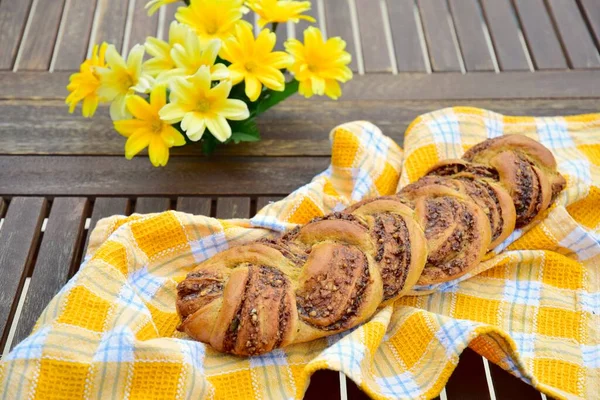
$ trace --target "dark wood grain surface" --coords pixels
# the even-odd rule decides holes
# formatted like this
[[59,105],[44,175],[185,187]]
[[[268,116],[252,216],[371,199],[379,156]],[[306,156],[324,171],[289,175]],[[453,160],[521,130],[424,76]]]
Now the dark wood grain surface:
[[[0,231],[0,346],[6,342],[11,321],[19,320],[12,347],[27,333],[44,304],[75,269],[87,244],[89,233],[99,219],[114,214],[155,212],[170,209],[223,218],[245,218],[306,182],[329,165],[330,145],[327,133],[337,124],[361,118],[375,123],[401,145],[405,128],[419,114],[454,105],[476,106],[511,115],[557,115],[596,112],[600,95],[600,2],[593,0],[315,0],[310,14],[317,17],[327,36],[342,36],[352,57],[351,69],[362,72],[344,87],[342,101],[293,98],[280,105],[258,121],[264,141],[219,149],[211,158],[204,157],[197,145],[173,150],[168,168],[153,169],[143,153],[130,162],[122,158],[124,139],[115,133],[104,106],[93,120],[67,114],[64,100],[69,72],[77,69],[93,44],[106,40],[125,52],[150,34],[168,38],[169,26],[180,3],[170,4],[149,19],[146,15],[145,0],[0,0],[0,203],[0,217],[5,216]],[[446,398],[489,398],[491,389],[498,399],[538,398],[540,393],[493,365],[490,369],[494,388],[488,388],[481,357],[467,349],[446,388]],[[310,398],[339,398],[341,394],[337,372],[321,371],[313,376],[306,396]],[[352,381],[346,381],[348,398],[366,398]],[[288,32],[285,24],[280,26],[277,48],[281,49]],[[49,204],[53,204],[45,233],[40,228]],[[301,22],[293,27],[297,38],[309,24]],[[19,299],[23,302],[20,315],[15,315]],[[25,296],[24,281],[30,275]],[[494,55],[500,71],[495,73]],[[83,226],[90,216],[89,230]]]
[[208,197],[179,197],[177,201],[176,210],[196,215],[211,216],[212,199]]
[[451,24],[452,22],[449,13],[446,0],[417,0],[421,11],[421,17],[427,42],[432,68],[435,71],[461,71],[460,61],[454,40],[454,35]]
[[27,35],[23,36],[23,42],[21,45],[21,57],[18,63],[18,70],[48,70],[52,56],[64,8],[65,0],[54,0],[44,3],[37,2],[38,6],[29,17],[29,23]]
[[494,66],[492,58],[484,32],[480,6],[478,0],[449,0],[450,10],[452,14],[461,51],[465,65],[466,71],[494,71]]
[[357,56],[355,50],[355,46],[349,4],[347,0],[328,0],[324,2],[326,13],[325,21],[327,33],[329,37],[340,36],[346,43],[346,49],[352,56],[352,60],[349,66],[354,72],[358,71],[357,64]]
[[561,46],[551,20],[547,12],[544,0],[513,0],[515,5],[528,46],[536,68],[541,70],[548,69],[566,69],[568,66]]
[[389,21],[393,42],[397,68],[399,72],[424,72],[427,70],[421,42],[419,35],[419,27],[416,19],[413,0],[387,0],[387,6],[389,17]]
[[46,212],[47,202],[44,198],[36,197],[28,198],[13,198],[7,211],[0,234],[0,280],[1,284],[0,297],[0,348],[3,348],[7,338],[10,322],[17,306],[18,298],[24,283],[28,271],[31,267],[37,246],[37,242],[41,232],[41,227]]
[[392,70],[390,55],[387,45],[384,28],[384,24],[382,10],[378,1],[359,1],[356,2],[356,9],[357,13],[359,30],[361,39],[361,47],[365,72],[391,72]]
[[600,66],[600,59],[598,51],[581,13],[575,0],[546,0],[554,22],[557,27],[564,48],[568,57],[569,64],[571,68],[596,68]]
[[82,240],[88,203],[86,198],[56,198],[53,203],[32,275],[12,344],[12,348],[25,338],[31,331],[36,321],[45,307],[65,284],[76,265],[81,249],[79,245]]
[[4,1],[0,2],[0,70],[9,70],[13,68],[14,63],[22,38],[31,6],[33,0],[20,0],[16,1]]
[[62,36],[56,44],[57,48],[56,55],[54,71],[71,71],[78,70],[82,60],[86,58],[87,54],[92,27],[93,18],[96,7],[97,0],[70,0],[69,7],[65,9],[63,16],[63,31]]
[[526,71],[530,69],[528,64],[526,52],[528,51],[521,42],[519,22],[515,15],[512,4],[510,0],[481,0],[483,14],[488,27],[501,71]]
[[130,212],[130,201],[126,198],[116,197],[112,198],[100,197],[94,201],[93,210],[92,212],[88,231],[86,235],[84,249],[82,253],[84,256],[87,251],[87,247],[89,243],[91,233],[100,219],[115,215],[128,215]]

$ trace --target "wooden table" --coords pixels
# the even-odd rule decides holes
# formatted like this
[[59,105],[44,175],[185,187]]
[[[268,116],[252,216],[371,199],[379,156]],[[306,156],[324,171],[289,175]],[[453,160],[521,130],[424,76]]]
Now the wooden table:
[[[6,353],[28,334],[44,306],[76,271],[84,253],[89,232],[100,218],[115,214],[143,213],[174,209],[223,218],[251,216],[267,202],[286,195],[329,165],[328,131],[338,123],[356,119],[369,119],[401,144],[406,125],[419,114],[452,105],[478,106],[513,115],[548,115],[596,112],[600,103],[600,0],[313,0],[313,14],[326,34],[343,36],[353,57],[354,80],[345,86],[341,101],[293,98],[269,112],[260,122],[263,142],[223,148],[210,158],[201,156],[200,147],[176,148],[167,168],[154,169],[144,156],[127,162],[123,157],[124,139],[115,133],[105,108],[91,121],[68,113],[63,101],[68,77],[89,52],[92,44],[105,40],[126,51],[149,35],[164,36],[176,8],[173,4],[151,18],[146,17],[141,0],[0,0],[0,237],[0,347]],[[539,399],[541,394],[467,349],[440,398]],[[306,398],[365,398],[353,383],[331,371],[315,373]],[[302,31],[307,25],[282,26],[281,39]]]

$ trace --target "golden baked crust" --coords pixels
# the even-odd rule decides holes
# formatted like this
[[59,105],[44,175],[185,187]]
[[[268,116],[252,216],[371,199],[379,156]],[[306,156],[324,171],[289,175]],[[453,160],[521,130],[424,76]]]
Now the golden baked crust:
[[465,153],[463,159],[442,161],[431,168],[427,175],[394,195],[364,200],[344,210],[318,218],[275,239],[265,239],[228,249],[199,264],[178,286],[177,310],[182,320],[179,329],[194,339],[207,343],[219,351],[245,356],[260,354],[291,344],[308,341],[347,330],[369,319],[378,308],[391,303],[406,293],[416,284],[429,285],[456,279],[474,269],[488,250],[503,242],[516,227],[523,227],[549,207],[565,185],[565,179],[556,171],[556,162],[550,151],[536,142],[519,134],[484,141]]

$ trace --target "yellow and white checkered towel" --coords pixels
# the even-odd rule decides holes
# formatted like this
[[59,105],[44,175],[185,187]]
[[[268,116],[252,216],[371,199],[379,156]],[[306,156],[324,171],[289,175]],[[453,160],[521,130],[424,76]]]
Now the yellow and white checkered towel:
[[[473,108],[450,108],[421,116],[407,129],[404,151],[369,122],[351,122],[332,130],[332,166],[284,200],[268,205],[250,220],[219,220],[172,211],[158,214],[102,219],[92,236],[89,250],[79,273],[64,287],[43,312],[32,334],[0,362],[0,379],[3,398],[217,398],[222,399],[277,398],[301,398],[314,371],[325,368],[342,371],[374,398],[430,398],[440,393],[466,345],[541,391],[558,398],[597,398],[600,386],[600,115],[547,118],[509,117]],[[557,158],[560,172],[567,176],[568,186],[544,220],[527,232],[516,232],[479,266],[478,275],[434,287],[416,287],[413,294],[382,310],[369,322],[349,332],[246,359],[221,354],[174,331],[178,321],[175,311],[176,285],[199,262],[228,247],[280,231],[345,206],[364,197],[389,194],[419,177],[438,160],[461,156],[464,150],[487,138],[510,133],[526,134],[550,148]]]

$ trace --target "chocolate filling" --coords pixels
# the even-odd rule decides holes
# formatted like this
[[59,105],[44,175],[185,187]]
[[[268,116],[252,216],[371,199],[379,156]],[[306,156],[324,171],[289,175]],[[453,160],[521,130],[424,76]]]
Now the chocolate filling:
[[[351,322],[351,318],[356,315],[362,303],[363,296],[370,280],[367,260],[363,253],[357,256],[347,249],[337,250],[334,259],[341,262],[331,266],[332,276],[328,276],[327,273],[315,276],[308,281],[306,285],[308,289],[300,290],[296,292],[297,306],[299,317],[307,324],[321,330],[328,331],[333,331],[347,328]],[[318,319],[327,318],[340,309],[344,311],[335,322],[325,325],[317,323]],[[346,304],[336,304],[336,300],[339,300],[346,295],[348,291],[355,291]],[[360,269],[358,279],[353,286],[351,277],[356,275],[356,269]],[[341,250],[344,254],[339,254]]]
[[178,295],[177,307],[183,321],[190,315],[211,302],[218,297],[222,295],[224,283],[223,275],[209,272],[200,271],[196,271],[189,274],[184,281],[180,282],[177,287]]

